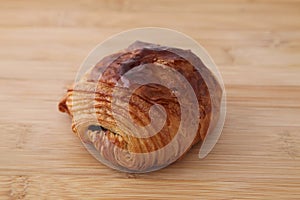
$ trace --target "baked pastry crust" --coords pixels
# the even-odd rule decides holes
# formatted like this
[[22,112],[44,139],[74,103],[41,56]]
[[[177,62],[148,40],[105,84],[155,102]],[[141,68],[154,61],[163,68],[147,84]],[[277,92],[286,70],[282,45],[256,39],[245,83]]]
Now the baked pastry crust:
[[[122,80],[122,76],[129,71],[141,65],[150,64],[167,66],[177,71],[183,75],[193,89],[198,101],[199,109],[199,125],[197,133],[190,142],[190,147],[200,141],[203,141],[208,131],[209,126],[213,126],[218,122],[222,94],[222,90],[218,82],[214,76],[198,57],[189,50],[185,50],[137,41],[124,50],[106,57],[101,60],[76,83],[73,87],[68,90],[66,95],[59,104],[59,111],[68,113],[72,118],[72,130],[84,143],[89,144],[95,148],[104,160],[115,168],[127,171],[140,172],[160,168],[170,163],[171,158],[170,152],[161,152],[147,156],[140,157],[134,156],[137,154],[145,154],[153,152],[163,148],[167,145],[174,139],[179,127],[181,120],[181,111],[179,103],[175,93],[171,89],[161,85],[153,83],[139,86],[132,94],[129,90],[128,86],[136,83],[127,82]],[[132,135],[128,127],[132,121],[140,126],[146,126],[150,124],[151,120],[149,116],[149,111],[152,106],[158,104],[163,106],[166,113],[166,120],[160,131],[156,134],[145,138]],[[122,118],[121,124],[116,122],[112,112],[112,106],[113,98],[116,98],[119,102],[116,113],[121,116],[125,116],[126,109],[128,106],[131,119]],[[181,143],[187,138],[178,137],[174,147],[175,152],[181,148]],[[160,70],[158,73],[153,66],[148,73],[158,77],[165,73]],[[129,107],[124,99],[124,97],[130,98]],[[178,160],[188,149],[181,155],[177,156]],[[171,82],[175,80],[167,80]]]

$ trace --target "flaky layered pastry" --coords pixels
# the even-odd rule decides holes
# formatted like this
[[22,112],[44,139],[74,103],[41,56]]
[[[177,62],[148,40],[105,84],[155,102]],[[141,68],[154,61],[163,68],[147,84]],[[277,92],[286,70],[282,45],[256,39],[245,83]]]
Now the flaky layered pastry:
[[[76,83],[68,90],[66,95],[59,104],[59,111],[68,113],[72,118],[72,131],[86,144],[95,150],[93,154],[102,161],[112,167],[121,170],[135,172],[145,172],[163,167],[173,162],[187,152],[190,147],[198,142],[203,141],[208,131],[208,127],[215,125],[219,117],[222,90],[216,79],[197,56],[190,51],[137,41],[126,49],[103,58]],[[148,70],[151,75],[160,78],[165,74],[164,70],[171,68],[177,71],[187,80],[196,96],[199,108],[199,124],[197,134],[190,136],[176,136],[181,120],[195,121],[195,119],[182,119],[180,105],[174,91],[162,85],[151,83],[139,86],[133,93],[128,89],[129,85],[137,83],[122,81],[122,76],[129,71],[139,66],[151,64]],[[162,128],[155,134],[148,137],[138,137],[130,133],[130,127],[133,122],[137,125],[142,127],[150,124],[149,109],[157,103],[164,108],[166,120]],[[112,111],[112,101],[118,101],[117,107],[114,111],[121,120],[117,123]],[[129,108],[130,120],[125,114]],[[172,78],[164,77],[168,81],[172,84]],[[167,67],[157,70],[158,65]],[[188,148],[183,150],[184,144],[188,144]],[[123,99],[130,98],[129,104]],[[189,127],[185,127],[188,133]],[[169,149],[164,148],[169,145]],[[177,82],[173,84],[182,84]]]

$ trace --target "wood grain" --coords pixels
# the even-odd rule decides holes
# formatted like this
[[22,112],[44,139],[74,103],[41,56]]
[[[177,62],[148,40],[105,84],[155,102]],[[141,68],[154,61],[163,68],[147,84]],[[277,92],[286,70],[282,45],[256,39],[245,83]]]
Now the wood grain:
[[[239,0],[169,1],[107,0],[103,1],[89,0],[32,1],[0,0],[0,129],[1,133],[0,154],[0,199],[152,199],[300,199],[300,0]],[[92,48],[108,37],[123,30],[146,26],[160,26],[179,30],[194,38],[206,48],[219,67],[226,85],[228,101],[228,109],[225,127],[220,140],[208,157],[200,161],[197,157],[199,146],[194,147],[183,160],[157,172],[146,174],[128,174],[114,171],[102,165],[89,155],[71,131],[69,118],[57,111],[57,105],[67,86],[72,83],[80,64]]]

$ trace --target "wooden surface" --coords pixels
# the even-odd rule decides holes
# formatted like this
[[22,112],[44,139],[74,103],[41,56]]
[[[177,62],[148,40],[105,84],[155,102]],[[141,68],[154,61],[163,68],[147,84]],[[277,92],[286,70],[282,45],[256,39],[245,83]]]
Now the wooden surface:
[[[0,199],[96,199],[100,198],[151,199],[300,199],[300,1],[293,0],[255,1],[257,0],[153,1],[123,0],[119,1],[105,1],[87,0],[34,1],[0,0],[0,7],[0,129],[1,133],[0,154]],[[70,119],[57,111],[57,104],[69,84],[73,81],[77,70],[85,57],[97,44],[112,35],[124,30],[144,26],[158,26],[176,29],[193,37],[206,48],[219,67],[226,85],[228,101],[228,111],[225,127],[220,140],[208,157],[200,161],[197,156],[199,145],[192,149],[183,160],[157,172],[146,174],[128,174],[115,171],[104,166],[90,156],[80,142],[71,132]]]

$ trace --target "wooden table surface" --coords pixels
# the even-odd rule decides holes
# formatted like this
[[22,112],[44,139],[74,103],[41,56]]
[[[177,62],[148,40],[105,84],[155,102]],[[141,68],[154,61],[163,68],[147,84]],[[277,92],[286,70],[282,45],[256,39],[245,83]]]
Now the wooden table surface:
[[[0,199],[96,199],[100,198],[153,199],[300,199],[300,0],[238,0],[170,1],[164,0],[154,1],[124,0],[105,1],[87,0],[32,1],[0,0],[0,129],[1,133],[0,154]],[[102,165],[88,153],[71,131],[70,120],[66,115],[58,112],[57,105],[67,86],[71,84],[82,61],[97,44],[114,34],[127,29],[146,26],[157,26],[175,29],[188,34],[204,46],[217,64],[223,77],[227,91],[228,105],[226,122],[221,138],[209,156],[203,160],[197,158],[199,146],[194,147],[183,160],[157,172],[145,174],[130,174],[114,171]]]

